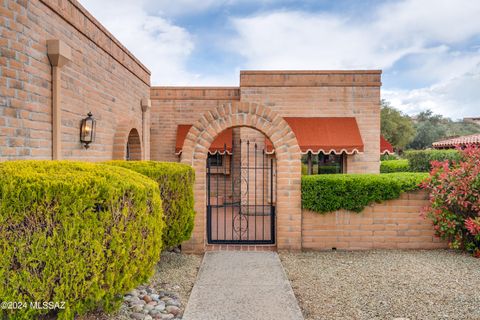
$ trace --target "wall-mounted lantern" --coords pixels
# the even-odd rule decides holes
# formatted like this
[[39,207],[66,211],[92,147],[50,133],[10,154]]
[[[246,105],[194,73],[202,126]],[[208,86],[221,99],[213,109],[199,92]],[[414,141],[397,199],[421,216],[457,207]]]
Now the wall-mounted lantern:
[[94,142],[95,138],[95,130],[96,120],[93,119],[93,114],[89,111],[88,116],[88,117],[82,120],[80,130],[80,140],[84,145],[85,149],[88,149],[90,143]]

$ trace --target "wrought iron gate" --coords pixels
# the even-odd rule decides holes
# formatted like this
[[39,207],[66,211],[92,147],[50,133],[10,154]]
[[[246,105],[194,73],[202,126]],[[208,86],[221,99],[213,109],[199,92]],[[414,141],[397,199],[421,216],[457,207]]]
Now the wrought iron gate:
[[207,162],[207,227],[208,243],[215,244],[275,244],[275,199],[274,180],[275,160],[272,156],[267,154],[262,147],[261,151],[254,142],[240,140],[238,147],[233,144],[230,156],[225,145],[223,155],[219,152],[208,157]]

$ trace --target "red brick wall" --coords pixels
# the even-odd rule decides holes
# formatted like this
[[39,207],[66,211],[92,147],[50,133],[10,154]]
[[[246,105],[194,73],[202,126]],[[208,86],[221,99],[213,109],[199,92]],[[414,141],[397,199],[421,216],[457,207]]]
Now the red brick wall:
[[[5,0],[0,2],[0,160],[29,159],[52,159],[52,71],[47,55],[46,41],[50,39],[61,39],[72,49],[72,61],[61,69],[61,92],[63,158],[93,161],[112,159],[114,141],[118,126],[122,123],[128,122],[142,134],[142,114],[140,100],[149,97],[149,71],[84,9],[74,0],[39,0],[35,1],[17,0]],[[81,120],[90,110],[97,121],[96,142],[91,144],[88,150],[83,149],[79,141],[79,128]]]
[[369,206],[360,213],[349,212],[344,210],[323,214],[302,210],[302,245],[303,249],[328,250],[334,248],[347,250],[384,248],[389,249],[422,249],[445,248],[447,244],[435,237],[431,221],[420,216],[420,211],[428,202],[426,193],[422,192],[403,193],[400,198]]

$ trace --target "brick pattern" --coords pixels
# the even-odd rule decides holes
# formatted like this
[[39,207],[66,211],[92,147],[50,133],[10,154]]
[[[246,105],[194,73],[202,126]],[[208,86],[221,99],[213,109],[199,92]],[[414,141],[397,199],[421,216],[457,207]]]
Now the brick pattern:
[[428,204],[428,198],[426,193],[422,191],[402,194],[400,198],[369,206],[360,213],[349,212],[344,210],[323,214],[307,211],[302,211],[302,245],[303,249],[329,250],[333,248],[347,250],[370,249],[425,249],[446,248],[448,244],[436,237],[430,221],[420,216],[421,209]]
[[[111,38],[101,26],[73,0],[48,1],[2,0],[0,6],[0,161],[20,159],[52,159],[52,71],[47,55],[46,40],[51,39],[60,39],[72,48],[72,61],[61,68],[61,94],[63,159],[98,161],[112,159],[114,142],[118,125],[125,120],[133,119],[141,125],[135,127],[141,135],[143,131],[141,126],[142,114],[140,100],[149,97],[149,73]],[[79,140],[80,122],[90,110],[97,121],[96,141],[86,151]]]
[[240,91],[238,87],[165,87],[155,86],[151,88],[151,99],[160,100],[240,100]]
[[151,124],[150,139],[151,143],[150,150],[152,160],[179,162],[180,158],[175,153],[176,132],[178,124],[192,124],[198,120],[202,114],[216,108],[220,105],[230,102],[238,91],[230,88],[212,88],[212,90],[205,88],[187,88],[153,87],[151,91],[152,108],[150,114]]
[[357,121],[364,145],[364,153],[347,156],[346,168],[348,173],[379,173],[379,161],[380,109],[380,71],[241,71],[240,91],[241,101],[260,103],[273,109],[283,117],[355,117]]
[[204,113],[214,109],[219,105],[234,100],[244,102],[252,102],[267,106],[283,117],[341,117],[348,116],[356,118],[365,147],[365,153],[347,156],[346,167],[347,173],[379,173],[379,166],[380,104],[381,71],[240,71],[240,88],[224,87],[153,87],[151,92],[152,106],[152,158],[158,160],[177,161],[173,151],[175,143],[176,128],[178,124],[193,123]]
[[[208,126],[209,121],[219,121],[215,117],[219,109],[225,112],[229,118],[234,117],[229,109],[223,110],[222,106],[231,103],[235,106],[252,103],[260,105],[281,117],[293,116],[318,117],[352,116],[356,117],[365,147],[365,153],[348,156],[345,166],[348,173],[374,173],[379,171],[380,98],[381,72],[377,71],[241,71],[240,88],[222,87],[153,87],[151,91],[152,106],[151,155],[152,159],[166,161],[178,161],[179,159],[174,153],[177,125],[198,123],[200,119],[206,119],[202,131]],[[291,220],[284,219],[285,213],[277,218],[277,245],[279,249],[298,248],[298,225],[301,220],[301,215],[296,214],[300,205],[300,199],[284,203],[283,195],[300,194],[300,182],[295,182],[285,194],[282,190],[290,177],[300,174],[300,163],[286,163],[277,158],[277,180],[275,192],[277,196],[277,208],[281,206],[292,206]],[[198,186],[195,194],[197,217],[193,240],[184,245],[188,250],[203,251],[206,242],[205,185],[205,160],[193,158],[193,151],[189,150],[188,155],[182,154],[182,161],[195,165]],[[248,137],[260,143],[262,134],[242,127],[239,135],[243,138]],[[211,143],[210,139],[196,138],[194,145],[202,153]],[[277,149],[277,157],[293,146],[288,146],[281,150]],[[294,238],[284,237],[293,232]],[[291,143],[298,147],[294,138]],[[194,130],[195,135],[202,133]]]
[[304,71],[241,71],[240,76],[240,87],[358,87],[381,87],[381,70],[339,70],[335,71],[317,70],[306,70]]
[[145,149],[141,140],[139,131],[141,127],[141,123],[137,120],[133,119],[121,121],[117,126],[114,138],[112,160],[125,160],[127,155],[126,153],[127,149],[127,145],[130,141],[131,134],[133,135],[132,140],[133,140],[130,146],[134,146],[133,152],[136,153],[135,160],[148,159],[148,158],[143,157],[142,152]]
[[185,251],[204,252],[206,243],[206,205],[205,198],[206,180],[205,163],[209,147],[219,133],[230,127],[248,127],[256,129],[269,137],[277,151],[276,157],[277,161],[277,175],[276,179],[277,191],[277,232],[276,244],[278,249],[299,250],[301,246],[300,169],[300,151],[293,133],[284,119],[271,109],[257,104],[233,101],[229,104],[221,105],[216,108],[205,113],[195,122],[186,137],[181,158],[182,163],[192,165],[196,172],[196,179],[194,191],[196,216],[195,225],[191,239],[181,246]]

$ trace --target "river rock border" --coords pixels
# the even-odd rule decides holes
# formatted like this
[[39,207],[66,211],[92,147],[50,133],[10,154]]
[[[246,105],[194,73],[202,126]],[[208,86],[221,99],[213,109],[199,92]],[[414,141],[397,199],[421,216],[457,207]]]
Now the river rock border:
[[126,305],[131,318],[137,320],[165,320],[182,319],[183,312],[181,303],[179,297],[174,293],[161,290],[158,291],[154,288],[150,286],[139,286],[139,287],[131,291],[124,296],[124,302]]

